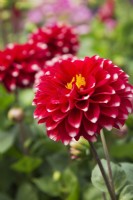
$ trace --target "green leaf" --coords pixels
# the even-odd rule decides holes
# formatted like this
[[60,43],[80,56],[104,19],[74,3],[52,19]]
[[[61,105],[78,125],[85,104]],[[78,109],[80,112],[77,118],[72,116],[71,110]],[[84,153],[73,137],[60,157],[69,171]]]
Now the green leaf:
[[124,188],[120,194],[119,200],[133,200],[133,185],[128,185],[125,187]]
[[4,132],[0,131],[0,152],[1,154],[6,152],[14,143],[16,136],[16,132],[14,128],[12,131],[8,132]]
[[[125,185],[126,181],[126,175],[123,169],[118,165],[111,162],[111,166],[113,179],[115,190],[116,193],[118,193],[121,188]],[[104,181],[100,171],[98,165],[96,165],[92,172],[92,176],[91,179],[94,186],[98,189],[103,192],[107,192],[107,189]],[[101,161],[107,175],[108,175],[108,171],[107,164],[106,160],[102,159]]]
[[66,200],[78,200],[79,198],[79,185],[78,180],[74,173],[73,173],[69,168],[65,170],[62,175],[61,179],[62,187],[62,191],[67,194]]
[[94,186],[90,185],[83,191],[83,200],[103,200],[102,196],[102,192],[96,189]]
[[73,186],[71,191],[67,198],[65,199],[68,200],[79,200],[79,185],[77,181]]
[[[74,174],[70,169],[66,169],[63,173],[59,175],[59,172],[57,171],[56,170],[54,174],[53,172],[53,177],[48,176],[37,179],[34,179],[33,181],[39,189],[49,195],[54,197],[58,197],[62,194],[65,200],[79,200],[79,184],[77,178]],[[55,175],[56,173],[56,177]]]
[[17,171],[26,173],[30,173],[41,165],[42,161],[40,158],[31,157],[27,156],[23,156],[23,157],[16,162],[17,163],[12,164],[11,168]]
[[53,179],[52,177],[48,176],[47,177],[43,177],[36,179],[33,180],[33,181],[38,188],[39,189],[43,192],[44,192],[49,195],[55,197],[60,195],[61,190],[61,186],[60,182]]
[[39,200],[37,196],[37,193],[35,189],[32,185],[28,183],[23,183],[25,184],[21,185],[18,191],[16,198],[16,200]]
[[133,184],[133,164],[129,163],[125,163],[127,162],[123,163],[120,163],[122,168],[125,172],[127,177],[127,181],[132,184]]

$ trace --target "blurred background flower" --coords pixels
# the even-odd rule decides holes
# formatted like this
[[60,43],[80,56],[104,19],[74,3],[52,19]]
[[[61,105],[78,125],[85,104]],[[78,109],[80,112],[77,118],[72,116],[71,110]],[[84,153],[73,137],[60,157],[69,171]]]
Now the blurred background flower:
[[80,33],[84,33],[88,32],[89,28],[88,23],[89,25],[90,19],[91,21],[92,14],[91,10],[83,3],[85,2],[79,2],[67,0],[53,0],[49,1],[44,1],[39,5],[37,7],[33,8],[33,10],[28,13],[27,17],[27,23],[28,21],[39,25],[39,24],[50,23],[54,23],[59,20],[60,21],[69,23],[78,27],[79,34]]

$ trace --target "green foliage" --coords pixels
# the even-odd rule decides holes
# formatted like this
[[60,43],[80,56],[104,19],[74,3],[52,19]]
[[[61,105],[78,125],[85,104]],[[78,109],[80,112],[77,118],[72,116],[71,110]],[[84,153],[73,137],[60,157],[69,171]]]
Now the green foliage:
[[16,137],[16,132],[14,128],[12,131],[5,132],[1,131],[0,132],[0,154],[4,153],[14,144]]
[[[111,162],[112,175],[114,184],[114,186],[116,194],[118,194],[121,188],[125,185],[126,181],[126,175],[123,169],[117,164],[115,164]],[[107,192],[107,189],[103,178],[99,168],[98,165],[96,165],[92,172],[92,175],[91,179],[94,186],[102,192]],[[108,172],[107,161],[103,159],[101,161],[107,176],[108,176]]]
[[10,167],[13,167],[11,168],[19,172],[28,173],[30,173],[41,165],[42,161],[40,158],[31,157],[27,156],[24,156],[22,157]]
[[70,169],[67,169],[63,172],[55,171],[53,174],[53,176],[47,176],[35,179],[33,181],[38,188],[43,192],[47,194],[52,197],[63,197],[64,200],[79,200],[79,185],[78,181],[76,177]]
[[127,185],[122,191],[120,194],[119,200],[133,200],[133,185]]
[[38,197],[37,192],[33,186],[31,184],[27,183],[23,183],[20,187],[16,196],[16,199],[14,200],[27,200],[25,199],[32,200],[39,200]]
[[121,166],[124,171],[125,171],[127,179],[128,184],[133,184],[133,164],[131,163],[120,163]]
[[52,177],[46,176],[48,177],[43,177],[36,179],[33,180],[33,181],[40,191],[41,190],[43,192],[47,193],[49,195],[54,197],[59,196],[60,196],[60,192],[61,192],[60,190],[61,186],[59,181],[55,181]]
[[98,200],[102,200],[103,198],[102,199],[102,195],[101,191],[97,190],[94,186],[90,185],[85,189],[85,190],[83,194],[83,200],[95,200],[93,199]]

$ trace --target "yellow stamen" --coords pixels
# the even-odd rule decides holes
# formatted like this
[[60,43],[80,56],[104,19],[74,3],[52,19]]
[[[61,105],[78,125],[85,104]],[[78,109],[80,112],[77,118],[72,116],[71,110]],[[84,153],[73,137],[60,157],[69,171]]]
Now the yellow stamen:
[[76,75],[76,84],[78,88],[79,88],[86,85],[86,82],[84,76],[83,78],[81,74],[78,75]]
[[68,89],[72,89],[72,85],[74,81],[75,83],[75,77],[73,77],[70,83],[67,83],[66,88]]
[[73,77],[70,83],[67,83],[66,88],[68,89],[72,89],[73,84],[75,81],[75,83],[78,88],[82,88],[81,87],[86,85],[86,82],[84,77],[80,74],[78,76],[76,73],[76,77],[77,78]]

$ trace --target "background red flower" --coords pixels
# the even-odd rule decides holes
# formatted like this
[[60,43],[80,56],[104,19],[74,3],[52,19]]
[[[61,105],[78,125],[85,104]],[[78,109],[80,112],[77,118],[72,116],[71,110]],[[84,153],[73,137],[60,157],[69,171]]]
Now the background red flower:
[[78,37],[73,27],[69,26],[70,25],[61,24],[57,23],[59,24],[50,25],[42,28],[39,28],[36,32],[31,34],[30,37],[29,42],[32,43],[36,43],[43,44],[47,45],[48,50],[47,53],[48,59],[50,59],[56,56],[64,54],[70,54],[75,55],[77,52],[79,48],[79,42]]

